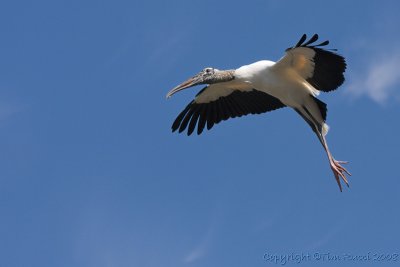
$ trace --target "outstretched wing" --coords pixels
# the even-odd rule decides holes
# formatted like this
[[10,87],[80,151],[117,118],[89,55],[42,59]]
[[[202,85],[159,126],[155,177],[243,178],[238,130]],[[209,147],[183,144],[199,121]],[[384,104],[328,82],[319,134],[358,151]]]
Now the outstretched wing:
[[191,135],[197,126],[197,134],[201,134],[206,126],[208,130],[220,122],[228,119],[250,114],[259,114],[281,108],[285,106],[280,100],[266,93],[251,88],[241,89],[235,89],[225,86],[230,83],[222,83],[209,85],[201,90],[193,101],[189,103],[186,107],[178,116],[175,120],[172,126],[173,133],[177,130],[181,133],[188,127],[187,135]]
[[303,78],[317,90],[327,92],[337,89],[344,81],[344,74],[346,67],[346,63],[344,57],[333,52],[335,49],[328,50],[320,48],[329,44],[329,40],[318,44],[313,44],[318,40],[318,36],[316,33],[306,42],[307,37],[305,33],[294,47],[286,49],[286,55],[277,62],[275,66],[277,68],[291,68],[294,70]]

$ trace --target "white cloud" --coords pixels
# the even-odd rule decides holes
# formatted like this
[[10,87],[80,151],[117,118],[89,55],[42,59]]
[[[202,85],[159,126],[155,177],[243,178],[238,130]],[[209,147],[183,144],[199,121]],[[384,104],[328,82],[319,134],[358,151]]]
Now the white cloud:
[[194,262],[198,261],[207,256],[212,248],[215,238],[217,230],[218,232],[219,225],[223,219],[222,219],[225,209],[225,205],[224,201],[222,201],[217,203],[213,214],[210,219],[209,224],[205,230],[205,232],[200,238],[197,242],[194,247],[185,254],[182,261],[186,264],[190,264]]
[[363,73],[356,73],[349,85],[349,92],[355,96],[361,96],[366,95],[379,104],[383,104],[389,99],[393,97],[398,97],[399,93],[394,89],[400,86],[400,72],[398,69],[400,65],[400,51],[396,51],[390,55],[375,57],[375,59],[371,57],[372,60],[368,63]]
[[212,239],[214,230],[214,227],[210,227],[207,232],[196,246],[184,257],[183,261],[186,263],[191,263],[196,261],[200,259],[205,256],[208,251],[210,247],[210,243]]
[[186,263],[190,263],[195,261],[203,257],[206,251],[206,247],[202,244],[199,245],[199,246],[194,249],[184,258],[184,262]]

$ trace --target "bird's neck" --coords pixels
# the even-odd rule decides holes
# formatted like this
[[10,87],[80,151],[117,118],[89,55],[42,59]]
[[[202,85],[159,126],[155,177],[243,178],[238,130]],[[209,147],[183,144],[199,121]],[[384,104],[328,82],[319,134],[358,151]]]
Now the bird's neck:
[[235,78],[234,75],[234,70],[221,70],[215,73],[213,78],[211,82],[209,83],[214,83],[227,82],[232,80]]

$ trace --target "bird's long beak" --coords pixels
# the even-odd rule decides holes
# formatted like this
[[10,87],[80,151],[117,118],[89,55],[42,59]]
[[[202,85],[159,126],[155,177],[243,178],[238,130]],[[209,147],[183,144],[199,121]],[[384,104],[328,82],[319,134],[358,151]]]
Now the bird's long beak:
[[195,76],[189,79],[177,86],[167,93],[166,98],[170,98],[173,94],[182,90],[196,85],[200,83],[201,82],[198,76]]

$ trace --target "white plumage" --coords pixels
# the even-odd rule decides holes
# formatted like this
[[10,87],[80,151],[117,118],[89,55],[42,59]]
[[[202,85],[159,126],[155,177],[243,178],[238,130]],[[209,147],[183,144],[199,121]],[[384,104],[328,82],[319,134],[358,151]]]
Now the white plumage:
[[328,92],[337,89],[344,81],[344,72],[346,68],[345,59],[331,50],[327,50],[320,48],[330,43],[326,41],[313,46],[313,44],[319,37],[315,34],[306,42],[306,35],[302,36],[299,42],[293,47],[287,49],[285,56],[276,62],[264,60],[243,66],[235,70],[220,70],[212,68],[206,68],[196,75],[173,89],[167,94],[167,98],[181,90],[200,84],[209,84],[197,94],[195,98],[178,116],[172,126],[172,130],[181,132],[188,128],[188,136],[192,133],[197,125],[197,133],[201,134],[206,125],[209,130],[216,124],[223,120],[249,114],[259,114],[287,106],[293,108],[310,126],[317,136],[326,151],[330,165],[340,189],[342,189],[339,177],[348,185],[346,174],[351,175],[341,164],[348,163],[335,160],[330,152],[325,138],[328,128],[326,121],[327,110],[326,104],[316,98],[320,91]]

